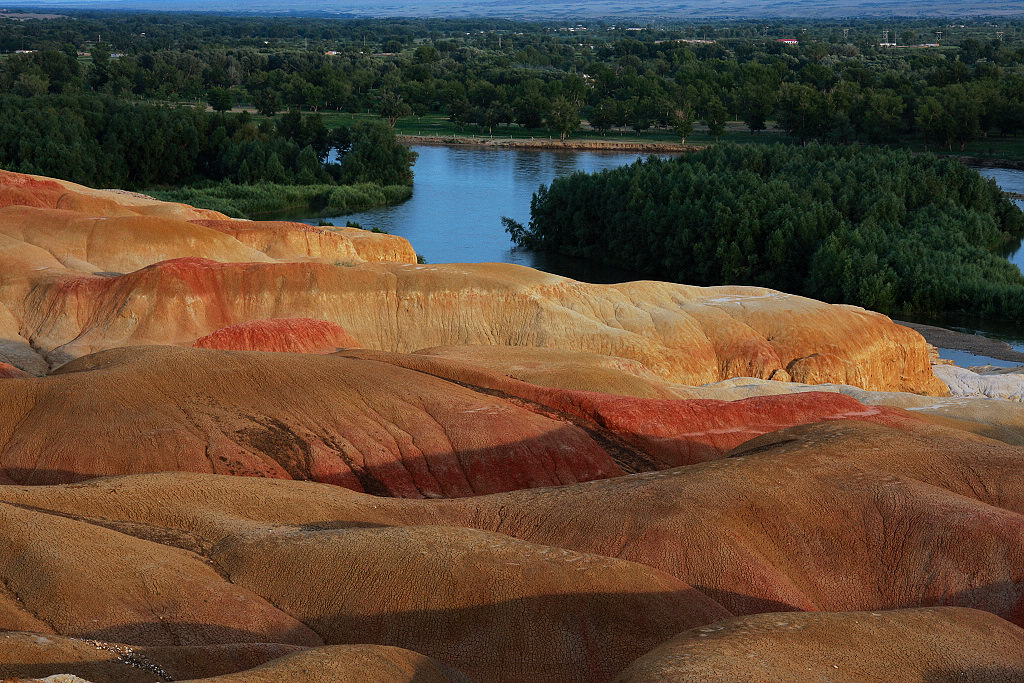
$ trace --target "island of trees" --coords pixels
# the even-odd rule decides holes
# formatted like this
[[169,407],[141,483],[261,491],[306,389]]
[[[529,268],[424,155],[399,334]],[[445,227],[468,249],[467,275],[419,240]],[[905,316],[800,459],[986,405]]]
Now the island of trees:
[[966,311],[988,318],[1024,322],[1024,278],[1018,268],[999,255],[999,249],[1024,237],[1024,215],[993,183],[956,161],[877,148],[812,144],[807,146],[722,145],[672,159],[650,158],[627,167],[590,174],[579,173],[554,181],[534,194],[528,227],[504,219],[514,242],[525,248],[549,250],[631,269],[654,278],[699,285],[736,284],[764,286],[832,302],[854,304],[887,313],[920,314]]

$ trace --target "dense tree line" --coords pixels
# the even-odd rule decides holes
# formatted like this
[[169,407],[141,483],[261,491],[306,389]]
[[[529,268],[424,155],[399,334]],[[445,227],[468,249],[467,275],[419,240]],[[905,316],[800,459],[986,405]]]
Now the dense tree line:
[[[723,27],[670,26],[629,33],[598,22],[586,31],[569,32],[550,25],[489,21],[344,21],[320,19],[264,19],[159,15],[86,16],[43,22],[0,22],[0,49],[36,49],[34,53],[8,55],[0,63],[0,89],[25,96],[100,91],[123,99],[202,100],[220,111],[245,104],[268,116],[293,106],[307,110],[375,111],[393,124],[400,117],[441,111],[461,126],[547,128],[564,138],[585,121],[596,130],[669,128],[685,138],[697,120],[718,136],[726,120],[741,120],[757,132],[771,119],[799,140],[887,142],[899,136],[915,135],[925,143],[955,148],[988,134],[1015,135],[1024,130],[1024,24],[1010,22],[997,34],[985,25],[957,27],[953,43],[947,35],[941,48],[880,48],[882,24],[856,23],[842,31],[835,23],[764,27],[740,21]],[[911,45],[934,40],[932,23],[907,22],[893,27],[893,37]],[[799,45],[781,45],[774,37],[800,35]]]
[[528,228],[505,219],[514,242],[526,248],[555,251],[637,271],[656,278],[692,284],[743,284],[764,286],[834,302],[855,304],[888,313],[928,313],[963,311],[1024,323],[1024,276],[997,251],[1024,236],[1024,214],[991,182],[958,162],[873,147],[811,145],[803,147],[725,145],[667,160],[652,157],[628,167],[591,174],[579,173],[554,181],[534,194]]
[[[0,96],[0,166],[11,170],[63,178],[91,186],[137,189],[186,185],[204,181],[228,181],[241,184],[264,182],[284,184],[346,184],[411,185],[414,154],[396,142],[391,128],[379,121],[357,122],[351,129],[341,126],[328,131],[318,116],[302,116],[297,110],[257,123],[248,114],[224,115],[189,106],[168,106],[128,102],[111,96],[81,93],[76,95]],[[341,163],[325,163],[332,148],[336,150]]]

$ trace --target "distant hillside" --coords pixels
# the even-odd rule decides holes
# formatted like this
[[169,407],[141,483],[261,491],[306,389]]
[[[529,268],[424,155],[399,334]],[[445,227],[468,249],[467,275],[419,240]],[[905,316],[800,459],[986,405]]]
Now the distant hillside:
[[[517,18],[593,17],[626,18],[731,18],[786,17],[824,18],[908,16],[1024,16],[1024,4],[1010,0],[995,0],[964,3],[942,0],[925,3],[909,0],[725,0],[715,3],[686,0],[682,2],[663,1],[647,2],[641,6],[622,0],[596,0],[588,3],[582,0],[528,2],[524,1],[470,0],[454,3],[438,0],[293,0],[284,10],[281,3],[268,0],[255,0],[245,4],[244,13],[275,14],[322,14],[336,16],[362,16],[395,17],[402,16],[435,17],[497,16]],[[5,3],[7,8],[137,9],[196,12],[196,3],[177,0],[30,0]],[[211,0],[202,6],[206,11],[241,14],[238,3],[222,0]]]

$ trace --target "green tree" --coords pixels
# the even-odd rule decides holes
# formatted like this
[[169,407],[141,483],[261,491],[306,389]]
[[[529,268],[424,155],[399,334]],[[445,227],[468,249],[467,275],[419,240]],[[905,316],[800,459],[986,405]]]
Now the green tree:
[[286,171],[276,151],[269,154],[264,173],[264,179],[270,182],[277,183],[285,183],[287,179]]
[[707,126],[710,134],[714,136],[716,143],[725,130],[725,125],[728,114],[724,105],[718,97],[714,97],[705,107],[705,123]]
[[953,124],[951,116],[939,99],[933,96],[928,96],[922,99],[918,106],[915,117],[916,129],[921,132],[925,151],[928,152],[929,139],[944,142],[950,146],[953,134]]
[[348,184],[371,182],[383,185],[412,185],[413,176],[411,168],[417,155],[396,141],[393,129],[382,122],[370,121],[360,121],[352,129],[352,147],[343,157],[341,167],[341,180]]
[[233,100],[231,92],[228,88],[220,87],[215,87],[210,89],[207,95],[208,102],[213,109],[218,112],[225,112],[231,109],[233,105]]
[[686,140],[693,132],[695,115],[693,106],[687,101],[682,101],[677,104],[672,113],[672,124],[674,132],[681,138],[681,144],[685,144]]
[[296,158],[295,169],[296,177],[298,184],[313,184],[319,181],[320,167],[320,163],[318,158],[311,145],[306,145],[300,152]]
[[742,87],[737,94],[737,110],[741,120],[745,122],[751,132],[757,132],[765,129],[767,120],[775,109],[775,92],[768,85],[757,83],[750,83]]
[[394,91],[388,90],[384,90],[379,96],[377,102],[377,112],[382,118],[386,119],[392,128],[397,124],[398,119],[412,114],[412,110],[408,104],[404,102],[402,95]]
[[779,123],[787,132],[803,142],[820,135],[824,132],[828,119],[827,107],[822,94],[814,88],[803,84],[783,83],[780,87],[777,101],[776,116]]
[[579,107],[562,97],[557,97],[552,101],[550,113],[548,115],[548,125],[559,134],[559,138],[563,141],[574,131],[580,126]]

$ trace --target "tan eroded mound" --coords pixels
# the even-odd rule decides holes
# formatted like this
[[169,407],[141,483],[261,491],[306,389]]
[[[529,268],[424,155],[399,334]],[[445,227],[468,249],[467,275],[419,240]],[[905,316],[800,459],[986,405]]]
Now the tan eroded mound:
[[274,221],[198,220],[192,222],[223,232],[279,261],[313,260],[327,263],[350,264],[366,261],[387,261],[416,263],[417,257],[409,242],[401,237],[349,227],[334,227],[327,229],[294,222]]
[[55,362],[105,348],[145,343],[184,343],[236,322],[283,317],[308,317],[336,322],[370,348],[405,352],[449,344],[497,344],[598,352],[635,360],[663,379],[701,385],[737,375],[811,382],[842,382],[875,389],[946,393],[946,387],[930,373],[926,346],[918,334],[877,314],[755,288],[702,288],[646,282],[594,286],[507,264],[423,266],[377,263],[346,268],[319,264],[227,264],[197,259],[181,259],[155,265],[121,277],[53,280],[38,284],[26,300],[24,325],[29,339]]
[[249,590],[226,581],[201,558],[180,549],[120,533],[92,524],[3,503],[0,507],[0,584],[0,629],[29,630],[98,639],[155,645],[196,645],[243,642],[276,642],[311,646],[322,642],[312,630]]
[[[372,349],[407,352],[429,347],[472,344],[534,347],[617,356],[640,363],[656,377],[673,382],[697,385],[737,376],[810,383],[839,382],[870,389],[946,394],[945,386],[931,374],[922,337],[880,315],[847,306],[833,306],[760,288],[730,287],[700,288],[645,281],[606,286],[584,284],[515,266],[497,264],[416,266],[411,246],[400,238],[352,229],[324,230],[294,223],[235,221],[129,194],[90,190],[62,182],[7,173],[0,175],[0,255],[0,300],[10,312],[17,335],[8,339],[4,320],[0,342],[20,352],[37,350],[52,367],[92,351],[137,344],[187,344],[225,327],[262,319],[307,317],[339,324]],[[405,265],[337,266],[367,260],[405,261]]]
[[214,211],[195,208],[184,204],[160,201],[140,194],[115,190],[98,190],[79,185],[68,181],[5,171],[0,171],[0,207],[11,206],[27,206],[40,208],[61,209],[96,215],[112,216],[134,214],[190,220],[207,219],[225,219],[224,215]]
[[[416,256],[408,242],[398,237],[351,229],[325,231],[294,223],[232,221],[218,213],[120,191],[94,190],[67,182],[2,171],[0,175],[0,362],[7,362],[33,374],[43,374],[48,367],[64,361],[66,356],[50,362],[37,353],[30,329],[25,328],[26,299],[36,286],[65,286],[68,280],[89,276],[110,276],[137,270],[168,259],[198,257],[224,262],[320,261],[327,263],[349,264],[386,258],[415,264]],[[192,340],[218,330],[212,327],[192,336]],[[251,318],[232,320],[220,327],[250,320]],[[269,292],[249,292],[248,296],[267,296]]]
[[271,258],[227,235],[180,219],[130,215],[114,216],[85,214],[72,211],[11,206],[0,210],[0,233],[50,254],[68,271],[79,273],[120,273],[134,271],[157,262],[199,254],[225,262],[271,262]]
[[361,347],[360,343],[337,324],[326,321],[303,318],[283,318],[285,319],[257,320],[224,328],[197,340],[192,346],[196,348],[227,350],[243,350],[310,353],[332,353],[341,348]]
[[933,608],[873,612],[821,613],[777,613],[735,618],[685,632],[636,661],[616,679],[622,683],[688,682],[757,683],[770,680],[805,681],[895,681],[927,683],[931,681],[1024,681],[1024,630],[986,612],[957,608]]

